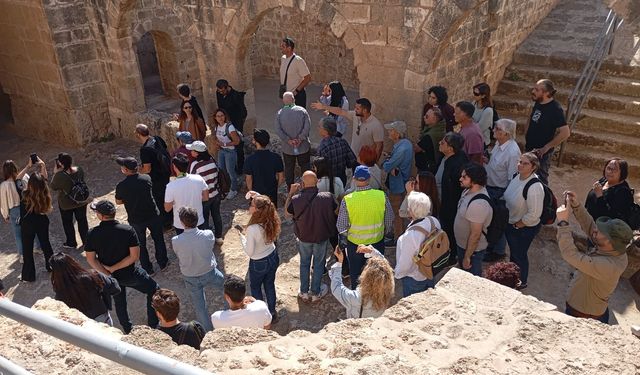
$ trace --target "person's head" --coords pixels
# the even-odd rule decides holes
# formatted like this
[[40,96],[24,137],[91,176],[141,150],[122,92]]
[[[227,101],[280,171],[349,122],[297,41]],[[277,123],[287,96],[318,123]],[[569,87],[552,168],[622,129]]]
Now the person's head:
[[425,218],[431,214],[431,199],[425,194],[421,192],[416,191],[412,191],[407,197],[407,201],[408,211],[411,218],[413,220]]
[[191,151],[191,156],[198,160],[208,160],[211,158],[208,152],[207,147],[205,143],[201,141],[195,141],[185,146],[187,150]]
[[454,110],[454,117],[456,122],[460,124],[465,123],[471,120],[475,111],[475,108],[473,104],[467,101],[461,101],[457,102]]
[[369,145],[365,145],[361,147],[361,148],[358,154],[358,162],[362,165],[369,167],[373,167],[377,161],[377,153],[374,147]]
[[333,178],[333,170],[331,165],[330,160],[324,157],[320,156],[321,157],[315,157],[312,162],[312,167],[314,172],[318,179],[325,177]]
[[230,91],[231,89],[227,80],[223,79],[219,79],[216,83],[216,91],[222,95],[227,95]]
[[466,189],[472,188],[474,186],[478,186],[482,187],[486,186],[487,180],[487,174],[486,169],[482,165],[475,163],[471,162],[466,164],[461,171],[461,175],[459,180],[462,187]]
[[597,219],[590,234],[592,241],[600,252],[609,252],[618,254],[624,254],[627,250],[628,246],[633,239],[633,231],[626,222],[620,219],[613,219],[609,217],[603,216]]
[[224,278],[223,286],[224,294],[225,298],[230,305],[234,305],[242,304],[246,295],[246,287],[244,279],[232,274],[227,274]]
[[360,165],[355,168],[355,169],[353,173],[353,181],[354,179],[356,187],[361,187],[369,185],[369,181],[371,177],[370,171],[368,166]]
[[285,106],[288,105],[293,105],[295,102],[295,97],[293,93],[289,91],[288,91],[283,94],[282,101]]
[[531,93],[532,95],[532,100],[541,103],[545,103],[549,101],[555,96],[556,90],[552,81],[548,79],[542,79],[537,81]]
[[627,179],[628,175],[628,164],[626,160],[616,157],[615,157],[608,160],[605,164],[603,170],[603,177],[605,177],[610,184],[615,184],[623,181]]
[[359,285],[361,297],[361,303],[364,305],[370,302],[375,310],[382,310],[388,307],[394,294],[395,284],[393,270],[385,258],[377,257],[372,257],[367,262],[359,278]]
[[303,173],[301,180],[304,188],[315,187],[317,186],[318,178],[314,172],[310,170],[308,170]]
[[540,163],[538,158],[536,154],[532,152],[526,152],[520,156],[517,167],[518,173],[522,176],[526,178],[530,176],[531,174],[536,172],[540,168]]
[[255,128],[253,134],[253,142],[256,147],[261,148],[266,148],[267,146],[270,142],[270,135],[267,130],[263,129],[259,129]]
[[463,149],[464,143],[464,138],[461,134],[453,132],[449,132],[444,135],[443,139],[439,143],[439,151],[441,152],[446,156],[448,156],[459,153]]
[[435,177],[432,172],[426,171],[418,172],[414,186],[414,190],[421,192],[425,194],[430,198],[431,202],[431,211],[434,216],[438,216],[440,211],[439,212],[440,204],[440,200],[438,192],[437,183]]
[[193,142],[193,138],[192,134],[188,131],[179,131],[177,132],[176,133],[176,139],[179,141],[180,145],[184,146],[192,143]]
[[30,177],[27,185],[27,189],[23,193],[23,197],[27,212],[33,212],[38,214],[49,213],[52,209],[52,200],[47,181],[39,172],[35,172]]
[[190,118],[193,118],[194,120],[198,118],[198,113],[194,109],[190,101],[186,101],[182,104],[181,109],[181,111],[179,115],[178,119],[183,121]]
[[198,224],[198,214],[197,210],[191,207],[185,206],[179,209],[178,213],[180,221],[184,225],[185,229],[189,229],[196,228]]
[[336,135],[337,131],[337,123],[334,117],[327,116],[320,119],[319,124],[319,131],[320,135],[324,138]]
[[183,83],[181,83],[177,85],[177,91],[180,97],[184,100],[188,100],[191,94],[190,93],[190,88],[187,84]]
[[490,266],[485,272],[485,278],[492,281],[497,283],[508,287],[514,289],[518,287],[521,283],[520,276],[520,268],[515,263],[511,262],[499,262]]
[[360,117],[364,117],[366,118],[371,114],[372,104],[367,98],[358,98],[355,105],[354,109],[356,116]]
[[499,144],[502,144],[510,139],[515,139],[516,133],[517,123],[510,119],[500,119],[496,121],[494,133],[495,137]]
[[213,113],[213,120],[215,120],[215,124],[219,125],[223,125],[230,121],[230,118],[228,113],[225,109],[219,108],[217,108]]
[[94,297],[96,291],[102,289],[104,282],[95,271],[90,271],[85,269],[72,257],[62,252],[59,252],[51,256],[49,263],[51,267],[51,277],[52,289],[56,293],[57,297],[70,307],[85,312],[85,308],[89,299]]
[[177,320],[180,310],[180,299],[176,293],[168,289],[160,288],[153,295],[151,304],[154,309],[159,320],[164,323],[173,322]]
[[280,45],[281,51],[284,55],[289,56],[292,54],[295,48],[295,43],[293,39],[289,37],[284,37],[286,38],[283,38]]
[[92,202],[89,206],[94,212],[95,210],[96,215],[100,221],[107,221],[115,219],[116,211],[116,207],[111,201],[105,200],[96,201]]
[[18,168],[14,161],[12,160],[6,160],[3,164],[3,178],[5,181],[10,180],[15,180],[18,174]]
[[121,172],[126,175],[132,175],[137,173],[138,169],[138,164],[137,160],[133,157],[119,157],[116,159],[116,163],[121,167]]
[[259,195],[251,199],[249,210],[251,217],[248,225],[257,224],[261,225],[264,230],[266,243],[271,243],[275,241],[279,235],[281,223],[275,207],[268,196]]
[[483,82],[478,84],[473,87],[473,92],[474,100],[479,104],[481,108],[492,107],[493,103],[491,97],[491,89],[488,84]]
[[395,142],[401,139],[406,137],[407,133],[407,124],[403,121],[397,120],[390,123],[384,125],[385,129],[388,131],[388,135],[391,140]]
[[446,88],[442,86],[432,86],[427,90],[428,98],[428,103],[434,106],[441,106],[447,104],[448,100],[448,96]]
[[56,161],[61,168],[65,171],[67,171],[71,169],[73,161],[71,155],[63,152],[58,154]]
[[140,143],[144,143],[149,137],[150,136],[150,132],[148,126],[144,124],[137,124],[135,128],[134,134],[136,138]]
[[187,173],[189,165],[189,161],[188,157],[181,153],[177,153],[172,159],[172,165],[177,174],[180,174]]
[[335,107],[342,107],[342,101],[346,94],[345,90],[340,81],[333,81],[329,83],[329,87],[331,94],[331,101],[329,105]]
[[443,120],[443,118],[442,111],[437,107],[431,107],[426,113],[424,117],[424,121],[428,126],[432,126],[437,124]]

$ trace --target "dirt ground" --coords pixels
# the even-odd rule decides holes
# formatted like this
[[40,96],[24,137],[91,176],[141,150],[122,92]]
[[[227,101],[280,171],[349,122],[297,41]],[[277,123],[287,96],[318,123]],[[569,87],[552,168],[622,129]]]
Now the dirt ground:
[[[130,155],[138,156],[138,145],[129,140],[119,140],[92,145],[84,149],[67,149],[60,146],[43,142],[9,136],[0,139],[0,159],[15,159],[19,165],[25,165],[30,152],[37,152],[46,163],[50,174],[57,152],[68,151],[74,158],[74,162],[84,168],[88,184],[95,198],[113,199],[115,184],[124,178],[114,160],[118,156]],[[345,317],[345,311],[330,294],[317,304],[304,304],[297,299],[299,284],[299,263],[292,226],[284,223],[278,245],[281,262],[276,281],[278,301],[277,306],[281,320],[273,327],[280,335],[299,329],[316,332],[327,324]],[[571,270],[560,257],[555,241],[555,236],[551,228],[545,228],[534,242],[529,252],[531,265],[529,287],[522,292],[563,308]],[[5,284],[7,296],[15,302],[31,307],[37,300],[53,294],[42,254],[36,254],[37,281],[33,283],[20,283],[18,279],[21,269],[9,225],[3,223],[0,227],[0,276]],[[247,275],[248,259],[242,250],[237,232],[232,227],[237,224],[246,224],[248,220],[247,204],[241,193],[235,200],[222,202],[224,244],[214,250],[221,270],[226,274]],[[639,298],[632,290],[627,280],[621,280],[609,306],[614,316],[613,322],[619,324],[626,330],[632,324],[640,323]],[[579,169],[572,166],[553,167],[551,177],[553,190],[558,194],[569,188],[575,190],[582,199],[601,171]],[[169,251],[170,267],[166,270],[153,276],[161,287],[172,289],[181,296],[182,308],[180,315],[181,320],[195,319],[192,307],[179,270],[177,259],[170,246],[171,232],[165,232],[165,238]],[[134,324],[146,324],[144,296],[135,290],[129,290],[128,294],[130,315]],[[54,204],[54,210],[49,216],[51,241],[55,251],[61,251],[64,238],[58,207]],[[208,293],[209,313],[223,307],[221,293]],[[81,250],[66,251],[88,267]],[[126,213],[123,207],[118,207],[117,219],[126,222]],[[90,227],[97,225],[96,216],[88,212]],[[153,261],[153,241],[148,236],[148,244]],[[390,261],[395,262],[393,249],[387,249]],[[629,182],[634,187],[640,187],[637,177]],[[396,299],[400,296],[400,283],[396,289]],[[323,282],[328,283],[326,276]],[[114,311],[113,318],[117,322]]]

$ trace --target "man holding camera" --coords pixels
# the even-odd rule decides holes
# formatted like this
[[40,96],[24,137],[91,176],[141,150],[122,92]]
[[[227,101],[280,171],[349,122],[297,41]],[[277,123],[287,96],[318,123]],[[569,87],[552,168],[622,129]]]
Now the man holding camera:
[[[604,323],[609,323],[608,301],[628,263],[627,248],[633,237],[633,233],[631,229],[623,220],[606,217],[601,217],[594,221],[585,208],[578,200],[574,192],[565,191],[565,204],[557,208],[557,238],[562,258],[576,269],[570,284],[566,304],[566,314],[576,317],[595,319]],[[595,247],[587,253],[580,252],[574,244],[571,230],[568,220],[572,211],[583,231],[588,234]]]

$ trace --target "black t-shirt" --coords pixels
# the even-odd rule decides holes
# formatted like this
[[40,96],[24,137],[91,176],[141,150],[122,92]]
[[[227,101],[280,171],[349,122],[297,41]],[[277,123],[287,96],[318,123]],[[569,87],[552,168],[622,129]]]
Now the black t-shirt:
[[281,156],[269,150],[258,150],[246,159],[244,165],[244,174],[253,176],[252,190],[264,195],[273,196],[277,195],[277,187],[278,183],[277,178],[277,173],[284,171],[283,162]]
[[149,175],[154,182],[167,184],[169,180],[169,174],[164,172],[165,168],[161,164],[158,157],[158,150],[153,146],[156,142],[161,143],[157,147],[161,147],[166,145],[162,139],[158,137],[150,137],[143,145],[140,149],[140,158],[142,164],[151,164],[151,170]]
[[559,102],[553,100],[546,104],[535,103],[530,117],[530,121],[526,137],[526,144],[525,149],[529,151],[535,148],[542,148],[554,138],[556,130],[561,127],[567,125],[565,118],[564,112]]
[[152,191],[152,182],[150,176],[143,174],[136,174],[128,176],[116,186],[115,195],[115,199],[124,201],[129,223],[141,223],[151,219],[159,215],[159,211],[155,202]]
[[172,327],[166,327],[158,326],[158,329],[168,334],[177,345],[188,345],[199,350],[201,342],[206,333],[202,325],[196,321],[192,321],[187,323],[181,322]]
[[[139,246],[139,242],[135,231],[131,226],[120,223],[114,219],[107,221],[101,221],[99,225],[89,230],[85,247],[86,251],[90,251],[95,252],[100,263],[109,266],[113,266],[130,254],[129,248]],[[135,264],[133,264],[117,271],[112,275],[117,279],[117,274],[122,272],[133,271]]]

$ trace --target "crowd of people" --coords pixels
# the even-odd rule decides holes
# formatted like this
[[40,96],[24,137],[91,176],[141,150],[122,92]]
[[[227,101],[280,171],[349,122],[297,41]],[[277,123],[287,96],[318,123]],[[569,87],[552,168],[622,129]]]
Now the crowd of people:
[[[472,87],[473,100],[449,104],[446,87],[429,87],[419,136],[411,140],[406,123],[399,119],[383,125],[373,114],[373,104],[366,98],[356,98],[353,111],[340,81],[327,83],[312,109],[325,112],[316,129],[322,139],[314,154],[308,137],[313,128],[307,111],[305,87],[312,78],[291,37],[281,42],[280,96],[283,106],[275,115],[275,132],[282,144],[281,154],[270,150],[271,134],[264,129],[255,129],[250,140],[255,150],[245,160],[243,127],[247,114],[243,92],[236,91],[223,78],[216,83],[218,108],[211,113],[208,122],[187,84],[177,86],[183,102],[177,115],[179,148],[170,154],[165,141],[143,124],[135,126],[135,138],[140,144],[140,155],[116,158],[123,178],[115,187],[115,202],[88,198],[84,172],[66,152],[58,155],[51,180],[44,161],[34,154],[20,172],[14,161],[4,161],[0,198],[1,215],[12,226],[22,265],[21,282],[35,281],[34,247],[42,249],[56,298],[97,321],[111,324],[111,300],[125,334],[133,327],[128,311],[126,288],[132,288],[147,296],[147,324],[169,334],[177,342],[198,348],[206,331],[227,326],[268,328],[278,322],[276,280],[281,219],[278,213],[278,188],[284,183],[288,192],[282,215],[293,223],[300,263],[298,299],[306,303],[318,303],[330,292],[352,318],[380,316],[391,303],[398,280],[404,297],[435,287],[438,275],[434,263],[426,274],[415,258],[438,232],[449,242],[446,264],[521,290],[528,287],[529,264],[528,251],[542,225],[557,224],[560,254],[575,270],[566,302],[567,315],[609,321],[608,300],[627,265],[626,247],[632,239],[633,193],[627,182],[628,162],[616,157],[606,162],[602,177],[595,182],[583,206],[574,192],[566,191],[557,201],[548,186],[550,159],[555,148],[570,135],[552,82],[543,78],[532,88],[533,109],[525,131],[524,153],[516,142],[516,122],[498,117],[489,86],[483,82]],[[247,226],[235,226],[248,259],[248,296],[244,278],[222,274],[212,249],[223,244],[222,201],[235,199],[244,184],[250,217]],[[167,269],[169,262],[163,231],[174,230],[170,246],[179,261],[179,266],[197,321],[179,322],[180,298],[175,292],[160,287],[152,276]],[[52,210],[52,192],[56,192],[65,236],[64,248],[77,249],[74,217],[90,271],[64,252],[54,252],[49,239],[49,216]],[[585,253],[576,249],[568,222],[571,212],[590,239],[592,249]],[[204,290],[209,289],[221,294],[224,304],[213,315]],[[95,213],[100,224],[88,229],[87,206]],[[115,219],[117,205],[124,205],[128,224]],[[154,267],[146,241],[147,229],[153,239]],[[216,141],[212,151],[204,141],[209,128]],[[393,148],[384,153],[385,130]],[[395,264],[390,263],[388,253],[395,248]],[[484,273],[483,262],[496,262]],[[330,286],[321,281],[328,271]],[[351,141],[345,139],[351,125]]]

